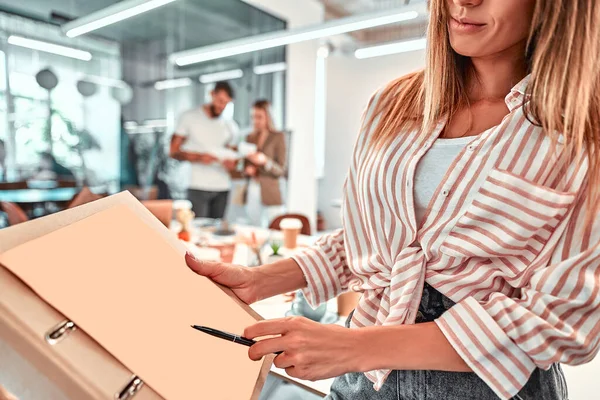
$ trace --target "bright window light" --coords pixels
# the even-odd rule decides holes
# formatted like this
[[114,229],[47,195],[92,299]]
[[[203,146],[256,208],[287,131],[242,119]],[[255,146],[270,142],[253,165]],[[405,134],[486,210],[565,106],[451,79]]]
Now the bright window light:
[[22,47],[63,56],[66,57],[77,59],[84,61],[90,61],[93,55],[89,52],[76,49],[69,47],[63,46],[41,41],[26,38],[12,35],[7,40],[9,44]]

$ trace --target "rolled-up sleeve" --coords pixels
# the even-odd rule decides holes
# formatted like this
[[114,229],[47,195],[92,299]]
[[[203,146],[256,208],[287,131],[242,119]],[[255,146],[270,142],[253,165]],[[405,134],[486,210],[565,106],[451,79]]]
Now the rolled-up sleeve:
[[335,297],[343,292],[348,290],[349,284],[353,276],[346,263],[346,254],[344,244],[344,231],[340,229],[319,239],[315,245],[296,254],[292,257],[300,267],[306,279],[308,285],[304,290],[304,294],[311,305],[315,306]]
[[[554,362],[575,365],[591,361],[599,351],[600,343],[600,224],[598,219],[591,229],[580,223],[570,230],[573,235],[565,235],[547,266],[529,271],[530,276],[518,297],[512,298],[497,292],[483,302],[470,297],[457,304],[436,321],[441,330],[457,352],[479,377],[487,383],[501,399],[510,399],[520,391],[536,368],[547,370]],[[583,221],[582,217],[573,221]]]

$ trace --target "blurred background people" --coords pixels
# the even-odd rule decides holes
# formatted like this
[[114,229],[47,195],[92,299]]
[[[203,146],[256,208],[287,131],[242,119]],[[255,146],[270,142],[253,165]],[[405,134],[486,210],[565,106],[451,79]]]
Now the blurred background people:
[[245,174],[248,178],[248,182],[246,194],[246,211],[252,225],[267,227],[273,219],[284,212],[283,201],[279,178],[284,177],[287,154],[285,138],[283,133],[275,130],[270,110],[270,103],[266,100],[259,100],[254,103],[252,111],[253,129],[245,141],[256,146],[256,152],[248,156],[245,169]]
[[234,153],[228,149],[238,141],[239,129],[235,121],[222,118],[222,114],[234,97],[234,92],[228,82],[217,82],[211,94],[212,102],[187,111],[180,116],[176,130],[171,140],[170,153],[171,157],[178,160],[189,162],[191,166],[191,173],[189,182],[188,197],[193,206],[193,210],[197,217],[219,219],[224,217],[228,201],[231,184],[230,171],[235,169]]

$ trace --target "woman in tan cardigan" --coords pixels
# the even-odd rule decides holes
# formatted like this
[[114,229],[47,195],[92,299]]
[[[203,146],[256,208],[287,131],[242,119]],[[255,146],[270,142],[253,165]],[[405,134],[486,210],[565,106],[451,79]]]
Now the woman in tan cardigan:
[[284,176],[287,152],[284,134],[275,130],[270,111],[270,103],[265,100],[257,100],[253,106],[253,132],[249,134],[246,140],[249,143],[256,145],[257,151],[247,157],[245,174],[248,178],[248,187],[246,195],[246,208],[247,214],[253,225],[267,227],[271,220],[284,212],[283,201],[280,185],[280,178]]

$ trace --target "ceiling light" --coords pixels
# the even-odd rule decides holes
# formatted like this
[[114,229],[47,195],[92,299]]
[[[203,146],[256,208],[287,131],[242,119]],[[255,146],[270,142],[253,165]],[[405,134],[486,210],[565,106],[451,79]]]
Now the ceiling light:
[[82,75],[80,80],[90,82],[99,85],[104,86],[122,88],[126,88],[130,86],[127,83],[121,80],[99,76],[91,75]]
[[260,75],[279,72],[285,71],[287,68],[287,66],[285,62],[280,62],[282,63],[277,63],[261,65],[255,66],[253,70],[255,74]]
[[323,59],[329,57],[330,53],[330,47],[326,45],[322,45],[324,46],[320,46],[317,51],[317,57]]
[[426,41],[425,37],[420,39],[391,43],[365,48],[359,49],[355,51],[355,57],[359,59],[363,59],[394,54],[425,49],[426,47]]
[[188,77],[184,78],[174,79],[159,81],[154,84],[154,88],[157,90],[163,90],[172,89],[190,86],[192,84],[192,80]]
[[81,60],[84,61],[90,61],[92,58],[92,54],[88,52],[68,47],[45,42],[12,35],[7,39],[8,43],[13,45],[63,56]]
[[178,65],[183,66],[256,51],[337,35],[360,30],[416,19],[420,14],[416,9],[422,9],[424,5],[405,6],[395,11],[391,10],[364,15],[354,16],[333,20],[322,24],[258,35],[250,37],[175,53],[170,56],[170,61]]
[[232,70],[215,73],[207,74],[199,76],[199,81],[204,84],[220,81],[238,79],[243,77],[243,72],[240,68],[235,70]]
[[176,1],[177,0],[125,0],[70,22],[63,25],[62,29],[68,37],[73,38],[118,22],[146,12]]

